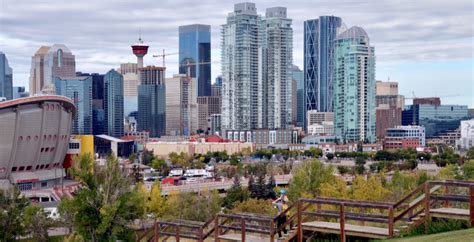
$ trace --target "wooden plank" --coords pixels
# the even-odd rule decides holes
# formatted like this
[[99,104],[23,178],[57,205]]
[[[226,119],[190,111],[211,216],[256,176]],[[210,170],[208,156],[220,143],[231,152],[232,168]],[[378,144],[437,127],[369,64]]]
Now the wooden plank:
[[470,210],[470,223],[471,227],[474,227],[474,185],[472,185],[469,190],[470,196],[469,195],[470,199],[470,206],[469,204]]
[[[267,242],[269,241],[269,237],[260,236],[250,235],[246,235],[245,240],[245,242]],[[241,234],[240,233],[238,234],[229,234],[221,235],[220,234],[219,239],[223,240],[232,241],[243,241],[242,238]]]
[[[346,235],[361,236],[359,237],[381,239],[389,237],[389,230],[386,228],[375,227],[369,226],[364,226],[349,224],[345,224],[344,229]],[[308,230],[320,232],[329,233],[340,234],[340,223],[327,222],[319,221],[314,221],[312,222],[307,222],[302,224],[303,230]],[[398,232],[395,229],[394,232]]]
[[341,204],[340,207],[340,216],[339,220],[340,226],[340,240],[341,242],[345,242],[346,241],[345,230],[345,225],[344,204]]
[[436,209],[430,209],[430,214],[432,217],[445,218],[452,219],[469,220],[470,218],[470,210],[466,209],[452,208],[438,208]]

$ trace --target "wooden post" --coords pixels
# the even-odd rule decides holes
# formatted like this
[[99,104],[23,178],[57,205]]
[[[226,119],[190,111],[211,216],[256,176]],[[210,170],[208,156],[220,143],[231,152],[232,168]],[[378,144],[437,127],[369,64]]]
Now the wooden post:
[[345,242],[346,241],[345,234],[345,215],[344,206],[343,202],[340,206],[340,219],[339,217],[340,223],[340,240],[341,242]]
[[470,223],[471,227],[474,227],[474,185],[471,185],[470,188]]
[[394,215],[393,206],[390,206],[388,212],[388,224],[389,234],[389,238],[392,238],[394,235]]
[[244,242],[245,242],[246,238],[245,239],[246,235],[245,220],[245,219],[243,216],[241,219],[241,241]]
[[176,242],[179,242],[180,240],[180,226],[178,225],[176,225]]
[[214,223],[214,241],[218,242],[220,241],[219,238],[220,233],[219,228],[219,222],[218,218],[219,219],[218,215],[216,215]]
[[297,241],[299,242],[303,242],[303,238],[302,223],[302,202],[303,201],[299,200],[297,206]]
[[430,200],[430,187],[429,182],[426,182],[424,186],[425,192],[425,199],[424,203],[425,209],[424,207],[425,219],[424,223],[425,227],[425,234],[429,233],[428,232],[429,226],[429,222]]
[[[270,230],[270,242],[274,242],[275,238],[275,233],[276,233],[274,220],[271,221]],[[278,229],[277,227],[276,229]]]
[[200,227],[202,228],[199,228],[199,240],[197,241],[202,242],[204,241],[203,234],[204,227]]
[[[449,193],[449,188],[447,184],[446,183],[445,188],[444,195],[448,195]],[[449,200],[445,200],[444,205],[445,208],[449,208]]]
[[158,223],[159,222],[155,221],[154,230],[154,241],[160,242],[159,241],[159,234],[158,227]]

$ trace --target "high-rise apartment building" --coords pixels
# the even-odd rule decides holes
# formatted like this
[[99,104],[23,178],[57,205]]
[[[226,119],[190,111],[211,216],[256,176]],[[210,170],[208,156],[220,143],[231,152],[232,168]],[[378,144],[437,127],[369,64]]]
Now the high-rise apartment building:
[[296,126],[301,127],[305,126],[304,125],[305,110],[304,101],[305,96],[304,89],[304,74],[302,70],[300,70],[298,66],[294,65],[292,69],[292,77],[295,82],[296,80],[296,104],[292,105],[297,108],[296,109]]
[[222,26],[222,129],[249,130],[261,128],[284,128],[291,124],[291,93],[292,42],[292,35],[291,20],[286,17],[286,8],[279,7],[267,9],[266,18],[262,18],[256,11],[255,4],[246,2],[234,4],[234,11],[227,16],[227,23]]
[[307,119],[306,123],[309,125],[317,124],[321,124],[324,122],[334,122],[334,113],[332,112],[319,112],[316,110],[309,110],[307,113],[306,117]]
[[166,134],[166,92],[164,74],[165,76],[165,68],[161,67],[149,66],[144,68],[140,68],[139,71],[140,84],[138,88],[138,105],[137,128],[138,132],[144,131],[149,132],[149,137],[159,137]]
[[4,97],[8,100],[13,99],[13,89],[12,91],[13,85],[13,75],[12,68],[9,66],[8,61],[5,54],[4,53],[0,51],[0,97]]
[[65,78],[74,77],[76,72],[75,63],[75,57],[69,49],[64,44],[55,44],[51,47],[45,46],[40,47],[32,58],[32,62],[30,74],[30,95],[37,94],[43,92],[49,93],[50,92],[55,92],[54,83],[57,77]]
[[308,110],[317,110],[321,112],[333,112],[334,106],[334,61],[335,51],[334,42],[338,34],[343,31],[345,27],[342,22],[341,18],[334,16],[321,16],[317,19],[304,21],[304,68],[305,90],[305,112],[303,112],[304,116]]
[[167,78],[165,82],[166,84],[166,135],[177,136],[182,135],[187,136],[195,134],[198,128],[198,117],[196,89],[196,79],[183,74],[173,75],[173,78]]
[[360,27],[355,26],[338,35],[335,41],[334,52],[334,107],[335,133],[336,139],[340,142],[351,142],[356,141],[375,142],[376,138],[375,115],[375,62],[374,47],[370,46],[369,38],[366,32]]
[[72,134],[92,134],[92,76],[81,76],[79,77],[73,77],[65,78],[57,77],[55,81],[56,94],[60,95],[65,96],[73,100],[76,108],[76,112],[74,116],[72,127]]
[[210,25],[194,24],[192,25],[179,26],[179,54],[180,74],[186,74],[191,77],[196,78],[197,82],[196,87],[196,96],[211,96],[211,40]]
[[108,136],[118,137],[122,137],[124,134],[124,101],[123,94],[124,92],[123,88],[124,84],[123,76],[118,72],[112,69],[104,75],[104,99],[105,121]]
[[261,20],[259,32],[260,32],[259,40],[261,42],[259,50],[260,78],[262,78],[263,90],[259,95],[263,95],[263,112],[258,112],[259,116],[263,115],[259,120],[262,128],[275,129],[288,127],[292,122],[292,81],[291,68],[293,67],[292,60],[293,32],[292,27],[292,20],[287,18],[287,9],[283,7],[275,7],[266,9],[265,19]]
[[212,96],[200,96],[202,97],[197,97],[198,111],[198,129],[204,132],[207,132],[210,128],[209,123],[209,119],[210,115],[215,114],[219,114],[221,110],[220,109],[220,97]]
[[222,89],[222,129],[245,130],[259,128],[258,115],[263,112],[263,84],[261,84],[263,77],[259,76],[259,46],[258,29],[261,17],[257,15],[257,11],[254,3],[239,3],[234,5],[234,11],[228,15],[226,24],[222,25],[221,33],[222,39],[221,47]]

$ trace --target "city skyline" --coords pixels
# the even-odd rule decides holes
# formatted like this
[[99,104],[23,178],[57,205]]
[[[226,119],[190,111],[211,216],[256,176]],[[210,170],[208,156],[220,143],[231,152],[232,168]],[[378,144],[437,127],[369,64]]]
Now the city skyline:
[[[204,1],[197,6],[189,7],[181,2],[177,5],[168,2],[157,4],[150,1],[140,1],[136,3],[113,3],[105,1],[75,4],[55,4],[55,8],[46,8],[50,2],[27,3],[3,0],[0,18],[0,48],[6,54],[13,69],[14,86],[28,86],[31,57],[40,46],[62,43],[68,46],[76,57],[77,71],[102,73],[125,62],[135,62],[135,57],[129,52],[130,44],[135,44],[140,28],[143,40],[150,46],[150,54],[145,57],[145,65],[161,65],[161,58],[152,58],[152,54],[159,54],[164,47],[168,53],[178,52],[178,26],[197,23],[211,25],[211,61],[220,61],[220,46],[219,41],[220,25],[224,24],[226,15],[237,1],[221,3],[210,1]],[[313,2],[298,1],[289,3],[252,1],[257,4],[257,12],[262,15],[267,7],[280,6],[288,8],[288,17],[293,19],[294,39],[293,63],[303,69],[303,21],[311,19],[315,19],[322,15],[334,15],[342,18],[344,23],[349,26],[355,25],[363,27],[371,37],[371,44],[377,48],[377,80],[394,80],[400,82],[400,94],[411,97],[413,91],[418,97],[440,96],[445,104],[466,104],[474,108],[473,88],[467,88],[473,81],[473,32],[468,23],[473,22],[472,5],[469,1],[460,1],[452,3],[432,2],[377,2],[373,1]],[[178,56],[167,56],[167,77],[178,73]],[[220,63],[212,65],[212,81],[220,72]],[[111,14],[126,8],[132,14]],[[101,11],[101,15],[93,15],[94,10]],[[81,17],[81,26],[74,25]],[[61,22],[53,21],[61,16]],[[101,21],[104,25],[94,24]],[[456,85],[445,85],[448,82]],[[198,14],[206,11],[206,15]],[[390,12],[381,10],[390,9]]]

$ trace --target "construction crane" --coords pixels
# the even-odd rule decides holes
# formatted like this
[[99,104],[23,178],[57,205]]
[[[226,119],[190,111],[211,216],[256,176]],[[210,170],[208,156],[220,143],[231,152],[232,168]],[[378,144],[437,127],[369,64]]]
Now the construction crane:
[[185,64],[181,64],[180,67],[186,67],[187,69],[186,73],[189,77],[191,74],[191,66],[202,65],[207,65],[215,63],[220,63],[220,61],[216,61],[202,62],[192,63],[189,61],[188,60]]
[[165,49],[163,49],[162,52],[162,54],[158,55],[153,55],[153,57],[162,57],[162,66],[165,67],[165,58],[166,56],[177,55],[184,53],[182,52],[177,52],[169,53],[165,53]]

